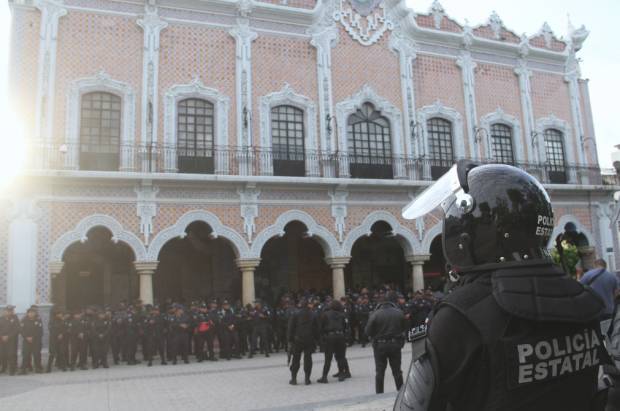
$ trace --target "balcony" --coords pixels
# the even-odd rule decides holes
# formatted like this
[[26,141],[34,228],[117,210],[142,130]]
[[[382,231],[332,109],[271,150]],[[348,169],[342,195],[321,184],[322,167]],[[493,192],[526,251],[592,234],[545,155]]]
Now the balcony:
[[[190,150],[181,150],[163,145],[134,145],[98,152],[81,152],[80,145],[42,143],[29,145],[27,169],[32,170],[60,170],[115,171],[127,173],[177,173],[237,176],[271,176],[294,177],[349,178],[387,180],[394,179],[403,180],[430,181],[439,178],[453,163],[443,160],[435,160],[407,157],[376,157],[314,151],[286,155],[280,152],[255,148],[222,147]],[[522,168],[545,184],[616,185],[620,185],[620,178],[606,169],[604,174],[599,167],[570,165],[563,166],[529,163],[516,163],[515,166]]]

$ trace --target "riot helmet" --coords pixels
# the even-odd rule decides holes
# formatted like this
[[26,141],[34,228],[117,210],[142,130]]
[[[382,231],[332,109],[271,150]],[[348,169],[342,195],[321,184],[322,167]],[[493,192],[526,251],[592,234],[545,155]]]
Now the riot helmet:
[[498,164],[477,165],[469,162],[461,161],[419,196],[403,210],[403,217],[409,219],[419,218],[440,206],[444,212],[442,237],[444,256],[455,272],[464,273],[473,269],[480,270],[487,266],[504,265],[511,262],[522,262],[528,260],[550,259],[547,247],[554,225],[554,221],[550,198],[541,184],[533,177],[524,171],[508,165]]

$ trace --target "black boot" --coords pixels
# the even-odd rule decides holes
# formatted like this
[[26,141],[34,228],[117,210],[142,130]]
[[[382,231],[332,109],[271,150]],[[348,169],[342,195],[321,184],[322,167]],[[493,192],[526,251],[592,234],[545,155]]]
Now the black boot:
[[316,381],[319,383],[327,384],[328,383],[327,376],[323,375],[325,376],[323,376],[319,379]]
[[297,382],[296,373],[291,373],[291,380],[289,382],[290,385],[297,385]]
[[384,382],[383,378],[379,379],[377,376],[375,380],[376,394],[380,394],[384,393]]
[[311,374],[306,374],[305,377],[305,385],[309,385],[311,384],[310,375]]

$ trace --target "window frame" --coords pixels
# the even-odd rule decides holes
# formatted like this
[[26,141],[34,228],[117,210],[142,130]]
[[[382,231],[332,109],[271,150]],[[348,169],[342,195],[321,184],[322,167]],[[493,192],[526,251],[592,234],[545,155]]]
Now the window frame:
[[[514,130],[512,126],[501,122],[491,123],[489,130],[490,138],[492,160],[502,164],[515,165],[516,159],[514,145]],[[498,151],[500,155],[498,158]]]

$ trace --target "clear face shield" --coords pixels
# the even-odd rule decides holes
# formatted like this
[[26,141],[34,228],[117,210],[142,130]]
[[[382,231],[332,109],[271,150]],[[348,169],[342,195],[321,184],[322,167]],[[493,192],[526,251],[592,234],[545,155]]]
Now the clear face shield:
[[402,215],[404,219],[417,219],[429,213],[439,206],[441,206],[444,212],[456,201],[461,210],[466,213],[473,209],[473,199],[470,195],[466,193],[459,178],[458,166],[455,164],[451,169],[414,199],[410,204],[403,208]]

